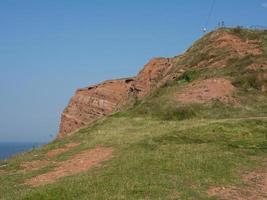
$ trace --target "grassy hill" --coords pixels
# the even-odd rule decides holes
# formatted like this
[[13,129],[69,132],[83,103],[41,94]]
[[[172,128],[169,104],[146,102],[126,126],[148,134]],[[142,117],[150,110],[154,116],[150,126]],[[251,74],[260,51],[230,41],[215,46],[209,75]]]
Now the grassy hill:
[[[206,35],[195,43],[182,55],[173,58],[174,65],[173,72],[183,72],[183,76],[168,82],[142,100],[136,100],[135,104],[109,116],[103,118],[72,135],[61,140],[56,140],[39,149],[18,155],[6,161],[0,161],[0,199],[7,200],[29,199],[38,200],[47,199],[51,200],[66,199],[171,199],[232,199],[236,198],[261,199],[266,198],[266,185],[267,175],[267,93],[265,89],[267,82],[266,74],[267,70],[267,32],[263,31],[239,29],[220,29]],[[59,163],[64,167],[75,166],[70,160],[76,158],[75,162],[83,162],[81,153],[100,147],[111,150],[112,155],[100,163],[95,159],[91,168],[74,174],[69,173],[45,184],[36,184],[34,177],[46,177],[41,175],[50,173],[50,180],[54,179],[50,172],[56,169]],[[227,80],[236,89],[231,93],[209,99],[209,88],[220,83],[220,79]],[[220,88],[214,90],[228,91],[226,87]],[[196,94],[196,99],[190,99],[190,95]],[[203,85],[203,91],[197,87]],[[68,148],[67,144],[76,144]],[[251,178],[251,173],[256,175]]]

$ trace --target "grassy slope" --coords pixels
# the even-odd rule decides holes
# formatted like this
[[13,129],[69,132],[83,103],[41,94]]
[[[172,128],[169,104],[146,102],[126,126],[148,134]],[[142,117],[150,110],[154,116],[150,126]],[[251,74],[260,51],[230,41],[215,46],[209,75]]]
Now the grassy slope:
[[[206,191],[210,186],[219,185],[242,185],[241,174],[258,166],[267,156],[267,119],[253,119],[225,120],[225,118],[239,118],[255,116],[267,116],[267,94],[259,91],[256,85],[250,84],[246,73],[239,73],[247,64],[246,58],[236,60],[232,60],[228,67],[210,72],[208,68],[200,71],[189,70],[186,77],[169,84],[155,92],[141,102],[137,102],[134,107],[101,120],[70,137],[49,144],[42,148],[15,157],[7,161],[1,161],[0,165],[8,164],[0,169],[9,170],[8,174],[0,176],[0,199],[52,199],[56,200],[61,199],[178,199],[178,195],[182,199],[215,199],[207,197]],[[53,184],[40,187],[34,189],[23,184],[24,180],[52,169],[52,165],[43,169],[24,173],[18,170],[21,162],[26,161],[43,159],[46,152],[73,141],[82,142],[80,146],[55,158],[55,161],[64,160],[78,152],[99,145],[113,147],[115,151],[113,158],[99,167],[78,175],[64,178]],[[182,89],[192,80],[206,78],[208,76],[226,76],[234,82],[238,79],[243,81],[242,84],[237,84],[239,91],[235,96],[240,99],[242,107],[227,106],[217,102],[205,105],[182,105],[176,101],[173,95]],[[255,34],[263,40],[263,48],[266,48],[266,37],[260,32],[243,33],[241,37],[250,37]],[[261,58],[252,58],[254,63]],[[177,69],[180,64],[177,60]],[[234,34],[240,34],[237,30]]]

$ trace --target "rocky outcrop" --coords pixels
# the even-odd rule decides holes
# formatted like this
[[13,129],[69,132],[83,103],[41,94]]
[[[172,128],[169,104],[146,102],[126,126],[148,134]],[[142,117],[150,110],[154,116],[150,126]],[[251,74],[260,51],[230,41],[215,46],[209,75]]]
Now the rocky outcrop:
[[62,114],[58,139],[73,133],[79,129],[106,115],[118,110],[129,103],[134,99],[143,97],[150,93],[151,90],[160,86],[171,77],[175,76],[171,74],[172,62],[170,58],[155,58],[150,61],[136,77],[106,81],[102,83],[77,90]]
[[170,73],[172,68],[171,59],[167,58],[156,58],[158,59],[153,59],[148,63],[144,66],[144,67],[138,74],[135,78],[134,85],[138,92],[138,97],[141,98],[145,96],[154,88],[159,87],[161,82],[165,80],[163,79],[168,76]]
[[100,84],[77,90],[77,91],[64,111],[62,115],[60,127],[60,132],[59,137],[62,137],[94,121],[99,118],[108,114],[114,111],[126,103],[132,93],[132,86],[133,78],[123,79],[118,80],[106,81]]
[[235,105],[239,104],[237,100],[232,96],[236,89],[229,80],[222,78],[209,78],[211,79],[200,80],[194,81],[186,86],[185,90],[180,92],[177,96],[179,101],[183,102],[184,103],[200,103],[211,102],[215,100],[217,100],[223,103]]

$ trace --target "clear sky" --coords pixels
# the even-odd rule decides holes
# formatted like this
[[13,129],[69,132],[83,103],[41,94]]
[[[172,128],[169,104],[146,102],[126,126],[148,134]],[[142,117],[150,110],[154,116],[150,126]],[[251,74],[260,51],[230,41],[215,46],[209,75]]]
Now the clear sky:
[[[201,29],[205,24],[209,14],[212,0],[125,0],[46,0],[42,1],[32,0],[0,0],[0,7],[0,141],[36,141],[45,142],[51,140],[58,130],[60,114],[77,88],[84,87],[103,80],[135,75],[150,58],[161,56],[170,57],[180,54],[185,50],[198,38],[202,35]],[[257,25],[267,26],[267,0],[216,0],[208,27],[209,30],[215,27],[220,20],[224,20],[226,25],[240,25],[244,26]]]

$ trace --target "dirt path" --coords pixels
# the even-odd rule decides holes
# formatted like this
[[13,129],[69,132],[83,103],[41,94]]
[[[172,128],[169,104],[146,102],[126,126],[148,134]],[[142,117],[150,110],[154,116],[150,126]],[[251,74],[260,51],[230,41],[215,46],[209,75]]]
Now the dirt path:
[[234,121],[249,120],[258,120],[256,119],[263,120],[267,120],[267,116],[261,116],[263,117],[257,116],[259,117],[248,117],[234,118],[227,118],[223,119],[213,120],[213,122],[219,122],[230,121]]
[[182,131],[188,129],[188,126],[190,126],[190,128],[195,128],[209,125],[210,124],[215,123],[236,121],[249,120],[267,120],[267,116],[258,117],[260,116],[256,117],[251,117],[233,118],[215,119],[198,119],[194,120],[190,119],[190,120],[181,121],[180,123],[184,124],[183,125],[180,129],[179,127],[179,131]]
[[80,145],[80,143],[69,143],[64,146],[65,147],[54,149],[52,150],[47,153],[46,156],[50,158],[53,157],[57,156],[58,155],[66,152]]
[[56,164],[56,162],[50,159],[54,157],[55,157],[72,149],[80,145],[80,143],[69,143],[64,146],[60,148],[55,149],[48,151],[44,160],[36,160],[24,162],[20,165],[22,169],[23,173],[24,172],[35,170],[49,166],[51,164]]
[[30,161],[24,162],[20,165],[22,169],[23,172],[27,172],[33,170],[37,170],[44,167],[48,166],[51,162],[52,161],[44,160],[33,160],[35,161]]
[[25,183],[34,187],[35,187],[55,182],[57,180],[60,178],[80,173],[84,171],[86,171],[93,167],[100,165],[102,162],[111,158],[113,150],[112,148],[96,147],[96,148],[84,151],[75,155],[67,160],[58,163],[56,168],[52,171],[39,175],[28,180]]
[[194,121],[194,125],[193,123],[192,126],[197,127],[203,125],[205,125],[213,123],[215,123],[226,122],[231,121],[229,122],[234,121],[251,120],[267,120],[267,116],[257,116],[259,117],[255,116],[257,117],[247,117],[235,118],[231,118],[215,119],[202,119]]

